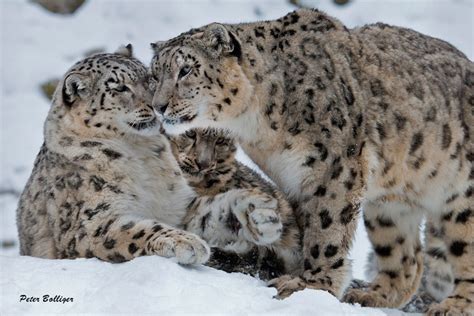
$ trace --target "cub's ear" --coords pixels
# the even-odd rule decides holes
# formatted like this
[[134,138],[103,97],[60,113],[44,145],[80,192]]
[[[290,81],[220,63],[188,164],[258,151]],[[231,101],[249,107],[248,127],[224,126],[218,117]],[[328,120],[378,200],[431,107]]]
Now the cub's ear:
[[130,43],[125,46],[120,46],[115,52],[115,54],[119,54],[124,56],[127,57],[133,57],[133,47]]
[[80,73],[71,73],[66,76],[63,83],[62,96],[64,104],[69,106],[73,105],[76,101],[80,99],[84,100],[90,95],[92,83],[90,76]]
[[156,41],[158,42],[150,43],[150,45],[155,55],[158,55],[166,42],[167,41]]
[[206,46],[214,50],[219,55],[223,54],[232,56],[236,57],[240,60],[242,55],[240,42],[237,36],[233,33],[228,30],[224,25],[217,23],[213,23],[206,27],[203,33],[198,33],[195,35],[196,37],[200,36],[204,42]]

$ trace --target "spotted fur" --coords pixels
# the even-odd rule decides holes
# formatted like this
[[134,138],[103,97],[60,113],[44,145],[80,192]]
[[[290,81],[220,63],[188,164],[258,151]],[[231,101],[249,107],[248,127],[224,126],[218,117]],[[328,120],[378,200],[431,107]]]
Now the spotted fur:
[[[424,269],[420,286],[416,293],[402,309],[407,312],[415,312],[420,313],[427,312],[430,306],[445,299],[453,290],[455,281],[453,275],[452,267],[447,258],[447,250],[442,238],[442,235],[433,223],[427,222],[425,225],[424,236],[425,234],[424,251]],[[366,269],[366,276],[369,280],[373,280],[377,275],[379,269],[377,257],[373,251],[369,253]]]
[[432,312],[472,312],[474,265],[473,197],[474,175],[474,114],[474,64],[449,43],[407,29],[378,24],[349,29],[333,18],[316,10],[300,10],[273,21],[231,25],[216,23],[192,30],[166,42],[154,45],[155,53],[151,67],[157,86],[152,106],[162,113],[165,129],[170,133],[179,133],[194,127],[228,128],[237,138],[246,152],[292,200],[300,204],[304,225],[304,271],[299,278],[283,278],[277,285],[282,297],[305,287],[328,290],[340,298],[349,280],[350,263],[347,256],[354,235],[359,207],[363,207],[368,233],[378,257],[379,273],[367,291],[353,289],[347,293],[346,300],[369,306],[397,307],[404,304],[418,288],[423,268],[422,253],[418,235],[418,225],[425,214],[439,229],[446,247],[446,257],[453,267],[454,278],[458,280],[450,296],[432,308]]
[[[212,256],[209,264],[227,271],[238,271],[256,275],[263,279],[275,278],[284,274],[298,274],[301,267],[301,257],[300,234],[293,210],[280,192],[255,172],[235,159],[236,149],[235,141],[224,132],[213,129],[195,129],[180,135],[171,137],[172,150],[185,177],[196,192],[201,195],[210,196],[231,191],[237,189],[247,189],[253,192],[267,194],[275,198],[278,204],[274,212],[262,212],[257,209],[253,209],[249,216],[232,216],[231,209],[235,212],[235,208],[222,208],[217,218],[222,220],[226,223],[216,227],[224,227],[224,231],[217,231],[214,221],[206,214],[189,213],[186,227],[188,231],[194,224],[194,231],[210,242],[216,234],[220,236],[230,233],[237,235],[242,234],[247,236],[245,248],[240,240],[237,248],[235,244],[217,245],[222,249],[234,250],[233,252],[215,251]],[[261,217],[256,221],[262,221],[268,225],[264,230],[276,231],[271,227],[275,225],[281,233],[273,242],[264,244],[261,240],[263,236],[254,227],[255,221],[247,219],[255,218],[259,211]]]
[[[32,174],[21,196],[17,212],[21,254],[47,258],[95,257],[112,262],[121,262],[143,255],[157,255],[176,258],[181,263],[203,263],[209,258],[209,246],[197,236],[177,228],[185,215],[187,205],[196,195],[183,178],[165,137],[160,134],[157,120],[151,105],[147,70],[139,61],[131,57],[131,45],[119,53],[95,55],[77,63],[67,72],[57,89],[44,128],[44,143],[36,159]],[[167,190],[170,185],[176,188],[171,191]]]

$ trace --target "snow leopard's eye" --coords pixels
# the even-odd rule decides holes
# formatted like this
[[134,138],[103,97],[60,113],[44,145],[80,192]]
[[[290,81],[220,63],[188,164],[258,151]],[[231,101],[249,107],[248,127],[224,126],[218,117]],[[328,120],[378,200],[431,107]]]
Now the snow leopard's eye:
[[123,92],[130,91],[130,89],[125,85],[119,85],[116,87],[112,89],[114,90],[121,93]]
[[192,70],[191,66],[187,65],[183,66],[180,70],[180,71],[178,75],[178,79],[181,79],[188,75],[191,71]]
[[187,137],[194,139],[196,136],[196,132],[193,130],[188,130],[190,131],[186,131],[185,134]]
[[216,140],[216,144],[219,145],[221,145],[225,143],[225,139],[224,137],[220,137]]

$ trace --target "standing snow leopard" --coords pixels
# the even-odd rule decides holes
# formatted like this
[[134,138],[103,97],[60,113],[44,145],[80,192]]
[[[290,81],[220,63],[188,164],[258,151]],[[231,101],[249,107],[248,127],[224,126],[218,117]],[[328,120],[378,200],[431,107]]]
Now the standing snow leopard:
[[57,88],[44,127],[44,143],[36,159],[31,176],[20,198],[17,215],[21,254],[47,258],[95,257],[112,262],[122,262],[143,255],[156,255],[175,258],[179,263],[190,264],[207,262],[210,248],[199,236],[181,229],[188,208],[215,216],[219,216],[222,209],[234,212],[240,217],[246,217],[242,227],[257,233],[256,241],[275,241],[281,234],[281,224],[277,219],[269,226],[267,217],[278,218],[274,211],[278,202],[272,196],[248,190],[235,190],[211,197],[199,197],[186,182],[172,153],[167,139],[162,133],[151,104],[152,94],[148,86],[149,74],[145,66],[131,55],[132,46],[128,46],[115,54],[98,54],[76,63],[66,74]]
[[366,227],[377,256],[379,272],[367,290],[350,290],[344,298],[349,302],[359,302],[365,306],[398,307],[407,302],[418,287],[423,268],[422,249],[419,237],[419,225],[423,216],[427,216],[444,242],[437,250],[452,264],[455,286],[451,295],[430,309],[431,313],[473,313],[474,287],[474,196],[474,109],[474,64],[449,43],[407,29],[378,24],[349,29],[337,20],[317,10],[298,10],[277,20],[233,25],[215,23],[184,33],[173,39],[152,44],[155,51],[151,66],[157,85],[152,105],[162,114],[163,125],[168,133],[180,133],[192,128],[224,128],[230,130],[254,162],[293,200],[300,205],[304,223],[304,272],[298,277],[282,277],[272,283],[283,297],[306,287],[326,290],[341,298],[350,278],[350,263],[347,257],[354,235],[359,207],[363,208]]
[[[263,192],[273,197],[279,202],[275,211],[279,215],[282,226],[281,237],[275,241],[261,246],[251,238],[245,243],[222,245],[218,245],[222,250],[227,248],[228,252],[214,250],[208,265],[228,271],[239,271],[258,276],[262,279],[267,280],[286,274],[298,275],[301,268],[301,261],[300,230],[293,209],[280,191],[276,187],[265,180],[256,172],[236,160],[237,147],[234,140],[224,131],[213,129],[197,129],[188,131],[184,134],[170,137],[171,147],[185,178],[195,191],[202,196],[213,196],[236,189],[249,189]],[[198,232],[206,240],[211,241],[217,233],[221,236],[228,234],[240,234],[242,226],[235,216],[231,213],[225,215],[227,229],[217,232],[213,222],[206,213],[202,214],[202,209],[190,209],[184,221],[185,229]],[[192,227],[190,222],[192,218],[192,225],[198,227]]]

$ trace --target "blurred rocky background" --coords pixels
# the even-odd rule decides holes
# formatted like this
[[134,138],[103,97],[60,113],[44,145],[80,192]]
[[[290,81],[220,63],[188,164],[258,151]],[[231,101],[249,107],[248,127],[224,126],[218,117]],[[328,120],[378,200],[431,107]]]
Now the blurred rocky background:
[[[72,14],[82,6],[87,0],[31,0],[31,2],[38,4],[46,10],[53,13],[67,15]],[[46,80],[40,84],[40,88],[44,96],[50,100],[51,100],[56,87],[59,82],[59,78],[52,78]],[[314,1],[296,0],[287,0],[289,3],[297,8],[310,8],[314,7],[318,3]],[[98,48],[96,49],[92,49],[84,54],[84,57],[86,57],[96,53],[100,53],[104,52],[104,48]],[[337,5],[346,5],[351,0],[331,0]]]

